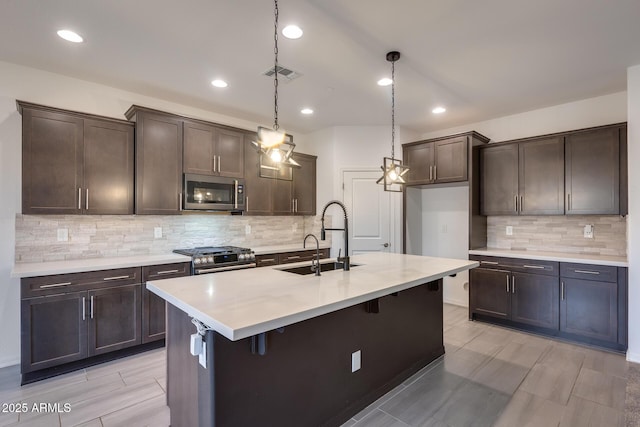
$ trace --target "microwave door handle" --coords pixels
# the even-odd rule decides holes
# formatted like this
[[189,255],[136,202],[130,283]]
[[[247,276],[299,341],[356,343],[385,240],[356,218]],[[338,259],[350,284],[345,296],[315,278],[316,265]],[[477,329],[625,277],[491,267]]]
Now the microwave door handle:
[[235,209],[238,209],[238,180],[234,180],[235,192]]

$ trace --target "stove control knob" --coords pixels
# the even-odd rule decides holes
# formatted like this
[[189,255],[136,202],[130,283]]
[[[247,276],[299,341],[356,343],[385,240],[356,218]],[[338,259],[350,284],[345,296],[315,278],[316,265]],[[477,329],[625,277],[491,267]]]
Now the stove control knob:
[[193,262],[195,263],[193,264],[199,264],[201,263],[201,259],[199,258],[194,258]]
[[238,257],[239,261],[244,261],[245,259],[245,255],[243,254],[239,254]]
[[253,260],[255,260],[255,253],[252,252],[250,255],[250,259]]
[[209,256],[207,259],[208,264],[209,263],[213,263],[214,261],[214,260],[213,256]]

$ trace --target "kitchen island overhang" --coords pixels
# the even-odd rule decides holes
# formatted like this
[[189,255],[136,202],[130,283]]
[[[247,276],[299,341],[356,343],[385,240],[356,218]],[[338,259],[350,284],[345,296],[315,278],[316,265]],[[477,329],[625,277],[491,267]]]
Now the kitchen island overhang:
[[[442,278],[478,266],[478,262],[397,254],[374,253],[354,256],[353,262],[361,265],[347,272],[339,270],[324,273],[320,276],[301,276],[281,271],[282,266],[151,282],[149,288],[168,301],[167,336],[168,400],[173,425],[339,425],[371,402],[444,353],[442,338]],[[189,338],[195,331],[190,317],[196,318],[210,329],[205,334],[207,368],[198,365],[198,358],[190,355]],[[361,369],[352,372],[352,355],[360,351]],[[256,336],[264,337],[264,356],[256,351]]]

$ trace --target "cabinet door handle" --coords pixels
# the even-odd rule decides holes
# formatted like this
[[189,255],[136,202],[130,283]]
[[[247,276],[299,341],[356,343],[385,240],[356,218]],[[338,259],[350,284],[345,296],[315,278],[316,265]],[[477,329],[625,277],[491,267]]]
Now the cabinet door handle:
[[249,212],[249,196],[245,196],[245,211],[248,212]]
[[182,193],[179,193],[179,210],[182,211],[183,209],[183,200]]
[[214,155],[212,159],[212,165],[213,163],[212,168],[213,172],[216,172],[216,156]]
[[64,282],[62,283],[53,284],[43,285],[39,286],[40,289],[53,288],[67,286],[73,284],[70,282]]
[[571,210],[571,197],[570,193],[567,193],[567,206],[568,204],[567,210]]
[[222,172],[221,171],[221,156],[218,156],[218,173]]
[[175,269],[173,270],[159,271],[155,274],[158,275],[163,275],[177,273],[181,270]]
[[234,200],[235,200],[234,204],[234,208],[237,209],[238,207],[238,180],[234,180],[234,193],[235,195]]
[[85,210],[88,210],[89,208],[89,190],[87,187],[86,191],[85,206]]
[[509,276],[507,273],[506,278],[506,293],[509,293],[510,292],[509,281]]
[[521,213],[524,209],[523,197],[521,194],[520,199],[520,204],[519,209],[520,207],[520,211]]
[[574,270],[575,273],[580,273],[587,274],[598,275],[601,273],[597,271],[583,270]]
[[127,275],[122,275],[124,276],[119,276],[107,277],[103,278],[103,281],[109,281],[118,280],[127,279],[131,276]]
[[433,180],[433,167],[431,164],[429,167],[429,181]]
[[434,165],[433,168],[434,172],[434,176],[433,180],[436,181],[437,179],[437,165]]
[[545,269],[545,266],[533,265],[523,265],[524,268],[537,269]]
[[78,188],[78,209],[81,210],[81,188]]
[[86,301],[85,297],[82,297],[82,319],[83,321],[86,320]]
[[563,281],[561,281],[561,300],[565,300],[565,285]]
[[92,294],[90,297],[90,318],[93,319],[94,317],[94,297]]
[[516,195],[514,196],[515,212],[518,212],[518,196]]
[[515,276],[512,276],[512,289],[511,289],[513,294],[515,294],[516,283],[515,280]]

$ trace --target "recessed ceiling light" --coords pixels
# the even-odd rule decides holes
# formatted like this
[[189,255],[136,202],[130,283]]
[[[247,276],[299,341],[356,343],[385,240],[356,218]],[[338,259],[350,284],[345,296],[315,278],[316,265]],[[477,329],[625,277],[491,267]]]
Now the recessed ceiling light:
[[290,39],[296,39],[300,38],[303,34],[303,32],[301,28],[296,25],[289,25],[285,27],[284,27],[282,31],[282,34],[286,37]]
[[446,108],[445,108],[441,106],[437,106],[439,107],[435,107],[432,111],[433,114],[441,114],[445,112],[446,112]]
[[393,83],[392,79],[386,77],[381,79],[376,83],[380,86],[388,86],[392,84]]
[[313,114],[314,110],[310,108],[303,108],[301,111],[302,114],[308,115]]
[[211,83],[214,87],[223,88],[227,87],[228,85],[229,84],[225,81],[220,79],[216,79],[211,82]]
[[70,30],[60,30],[58,31],[57,32],[58,36],[64,39],[65,40],[76,43],[79,43],[83,42],[83,38],[78,34]]

